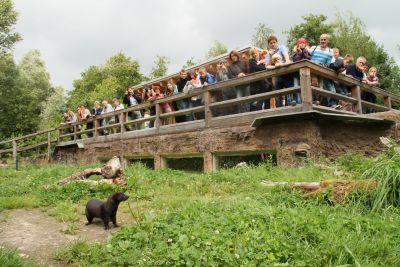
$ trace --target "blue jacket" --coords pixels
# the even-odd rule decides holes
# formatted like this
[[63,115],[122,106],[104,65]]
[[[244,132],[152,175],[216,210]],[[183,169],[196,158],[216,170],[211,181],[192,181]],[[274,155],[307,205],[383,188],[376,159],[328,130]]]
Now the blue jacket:
[[208,73],[207,72],[205,78],[202,78],[200,75],[199,78],[202,85],[206,82],[210,85],[211,84],[212,84],[216,83],[216,79],[215,78],[212,74]]

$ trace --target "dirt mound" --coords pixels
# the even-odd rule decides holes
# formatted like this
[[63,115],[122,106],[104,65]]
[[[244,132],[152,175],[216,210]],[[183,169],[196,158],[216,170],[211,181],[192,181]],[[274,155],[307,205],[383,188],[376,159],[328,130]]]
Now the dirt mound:
[[[110,231],[104,231],[100,221],[96,221],[91,225],[85,226],[85,219],[83,215],[81,219],[77,224],[79,228],[76,235],[70,235],[64,233],[68,226],[67,223],[63,223],[56,220],[56,219],[37,209],[27,210],[18,209],[20,210],[12,210],[6,213],[4,212],[0,214],[3,217],[0,223],[0,244],[4,246],[16,248],[21,254],[21,256],[36,259],[41,266],[58,266],[58,263],[52,259],[52,255],[57,248],[61,246],[76,240],[97,241],[104,240],[120,228],[115,228]],[[121,225],[125,224],[124,216],[118,216],[118,220]]]

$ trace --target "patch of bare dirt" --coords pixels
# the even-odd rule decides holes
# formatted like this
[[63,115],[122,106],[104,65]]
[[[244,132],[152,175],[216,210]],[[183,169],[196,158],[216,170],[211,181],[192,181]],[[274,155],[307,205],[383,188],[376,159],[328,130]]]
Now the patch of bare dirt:
[[[0,245],[15,248],[19,251],[21,256],[35,260],[41,266],[60,266],[60,263],[52,259],[53,254],[57,248],[67,244],[76,240],[83,240],[91,242],[105,240],[114,232],[120,228],[113,228],[105,232],[101,221],[95,219],[92,225],[86,226],[86,219],[84,215],[77,224],[79,228],[74,235],[64,233],[68,227],[67,223],[60,222],[38,209],[27,210],[19,209],[1,213],[0,228]],[[117,215],[117,220],[120,226],[126,224],[129,218],[124,214],[119,212]]]

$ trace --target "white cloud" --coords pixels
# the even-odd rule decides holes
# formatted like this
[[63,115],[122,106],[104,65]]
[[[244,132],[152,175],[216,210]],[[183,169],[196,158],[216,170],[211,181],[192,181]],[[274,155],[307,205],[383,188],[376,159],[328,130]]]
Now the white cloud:
[[107,58],[120,51],[138,60],[144,73],[149,73],[156,55],[165,55],[171,59],[170,71],[176,71],[192,56],[197,59],[204,58],[205,53],[215,40],[223,42],[230,48],[241,47],[249,44],[256,25],[261,21],[273,28],[282,42],[287,38],[281,33],[301,21],[301,16],[310,13],[323,13],[332,19],[336,7],[341,10],[349,10],[362,19],[375,39],[384,44],[389,53],[399,61],[400,55],[397,49],[398,40],[396,29],[400,21],[397,11],[400,7],[400,2],[393,0],[385,1],[385,8],[376,8],[376,2],[338,0],[331,4],[309,0],[297,1],[267,1],[257,0],[241,3],[225,0],[218,1],[204,0],[195,2],[180,0],[163,1],[149,0],[145,1],[111,0],[57,0],[16,0],[15,5],[20,14],[16,28],[25,39],[17,45],[15,51],[17,59],[32,48],[40,49],[54,84],[63,86],[68,90],[72,88],[72,80],[80,78],[80,73],[90,66],[104,63]]

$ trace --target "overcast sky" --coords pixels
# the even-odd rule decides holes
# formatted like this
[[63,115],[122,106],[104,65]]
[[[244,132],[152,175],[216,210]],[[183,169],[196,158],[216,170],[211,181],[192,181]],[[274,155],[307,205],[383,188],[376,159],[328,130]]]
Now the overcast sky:
[[68,90],[72,89],[72,81],[80,78],[80,74],[90,66],[103,64],[107,58],[120,51],[139,61],[142,73],[148,74],[154,61],[156,55],[163,55],[170,58],[169,73],[178,71],[188,58],[203,59],[209,47],[217,40],[227,45],[229,49],[249,45],[256,26],[260,21],[274,29],[281,43],[285,43],[286,35],[282,32],[302,21],[301,16],[311,13],[327,15],[332,21],[336,10],[350,11],[362,19],[373,38],[383,45],[392,57],[400,63],[400,53],[396,46],[400,43],[400,36],[398,28],[400,24],[400,0],[386,0],[381,3],[377,1],[353,0],[319,1],[311,0],[291,1],[279,1],[251,0],[243,1],[213,0],[191,1],[176,0],[162,1],[148,0],[142,1],[124,0],[15,0],[15,7],[19,14],[16,30],[23,35],[23,40],[14,47],[17,61],[31,49],[39,49],[45,62],[53,84],[62,86]]

